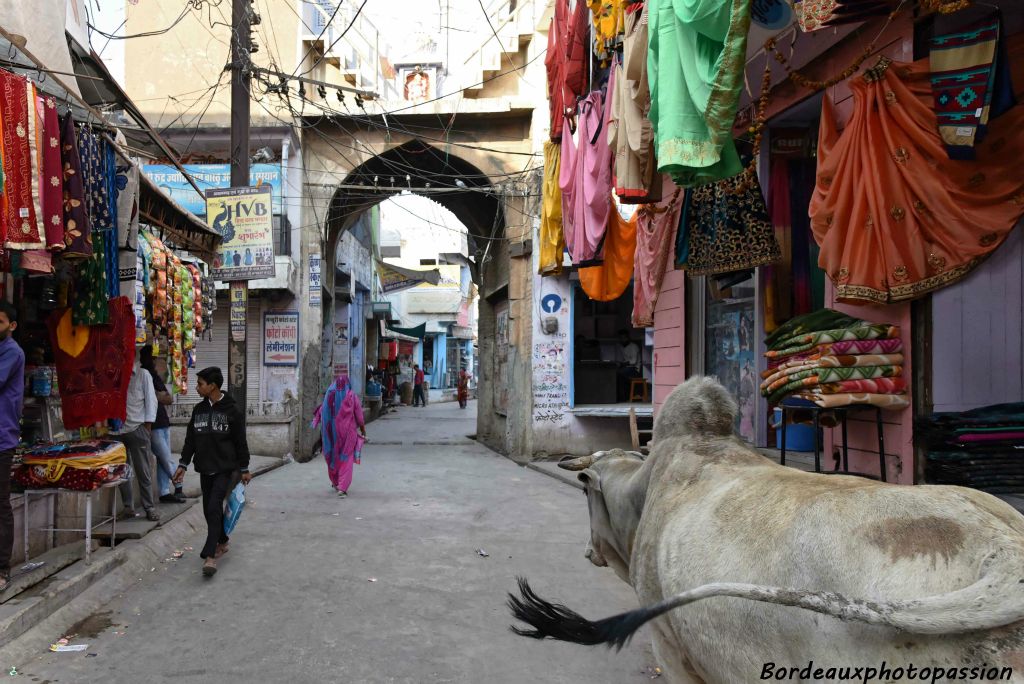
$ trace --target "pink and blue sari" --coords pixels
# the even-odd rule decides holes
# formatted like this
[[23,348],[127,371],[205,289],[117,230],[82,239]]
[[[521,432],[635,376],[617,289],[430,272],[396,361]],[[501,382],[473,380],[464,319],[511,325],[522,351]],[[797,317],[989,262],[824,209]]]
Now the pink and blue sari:
[[325,394],[323,402],[314,415],[313,426],[319,425],[321,429],[323,454],[327,463],[329,475],[332,485],[340,491],[345,492],[351,484],[354,464],[361,462],[361,450],[365,440],[359,431],[365,423],[360,399],[352,389],[348,376],[343,375],[338,377]]

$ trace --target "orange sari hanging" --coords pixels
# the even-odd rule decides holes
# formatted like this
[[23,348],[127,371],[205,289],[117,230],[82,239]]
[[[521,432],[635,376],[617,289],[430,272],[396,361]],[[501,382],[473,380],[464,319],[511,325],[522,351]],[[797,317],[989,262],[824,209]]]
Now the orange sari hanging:
[[977,160],[949,161],[932,106],[928,58],[909,64],[884,60],[851,83],[854,96],[854,113],[842,134],[837,133],[832,103],[825,97],[820,128],[817,182],[809,210],[814,237],[821,246],[819,263],[833,282],[839,300],[885,303],[912,299],[961,279],[1000,244],[1024,212],[1024,174],[1020,173],[1020,160],[1024,158],[1024,107],[1018,106],[991,122],[987,139],[977,149]]
[[598,301],[612,301],[619,298],[624,292],[632,279],[637,240],[636,231],[638,212],[628,221],[622,218],[613,203],[609,218],[603,248],[604,260],[600,265],[579,269],[579,277],[582,288],[590,299]]

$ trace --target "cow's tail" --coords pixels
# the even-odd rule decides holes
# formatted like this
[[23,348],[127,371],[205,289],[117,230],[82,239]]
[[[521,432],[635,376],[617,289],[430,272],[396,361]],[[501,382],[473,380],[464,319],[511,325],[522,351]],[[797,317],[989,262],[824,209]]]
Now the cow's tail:
[[643,624],[672,610],[703,599],[715,597],[732,597],[804,609],[831,616],[840,620],[888,627],[914,634],[930,635],[953,634],[996,628],[1024,620],[1024,578],[997,573],[985,574],[978,582],[957,591],[915,599],[883,602],[850,598],[834,592],[814,591],[739,583],[716,583],[704,585],[668,598],[656,604],[592,622],[562,605],[551,603],[537,596],[524,578],[518,578],[521,597],[509,595],[508,604],[515,618],[530,625],[532,629],[511,628],[516,634],[539,639],[547,638],[589,645],[606,644],[620,649]]

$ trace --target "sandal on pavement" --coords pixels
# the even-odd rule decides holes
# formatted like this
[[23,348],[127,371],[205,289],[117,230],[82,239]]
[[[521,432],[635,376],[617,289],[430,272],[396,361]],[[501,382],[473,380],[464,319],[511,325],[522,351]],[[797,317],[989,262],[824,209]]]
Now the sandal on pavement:
[[339,491],[338,493],[338,497],[341,498],[347,498],[348,494],[347,495],[347,491]]
[[202,567],[202,574],[206,577],[211,577],[216,574],[217,570],[217,562],[215,557],[208,557],[205,561]]

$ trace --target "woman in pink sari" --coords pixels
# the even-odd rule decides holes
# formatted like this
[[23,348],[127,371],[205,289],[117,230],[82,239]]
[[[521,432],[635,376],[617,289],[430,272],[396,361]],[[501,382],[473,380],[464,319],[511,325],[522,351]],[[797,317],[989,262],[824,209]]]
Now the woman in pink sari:
[[323,454],[328,466],[329,477],[333,488],[337,490],[339,497],[345,498],[352,480],[354,464],[361,462],[361,449],[366,440],[365,423],[360,399],[352,389],[347,375],[340,375],[326,392],[322,403],[314,415],[313,427],[320,426],[321,430]]

